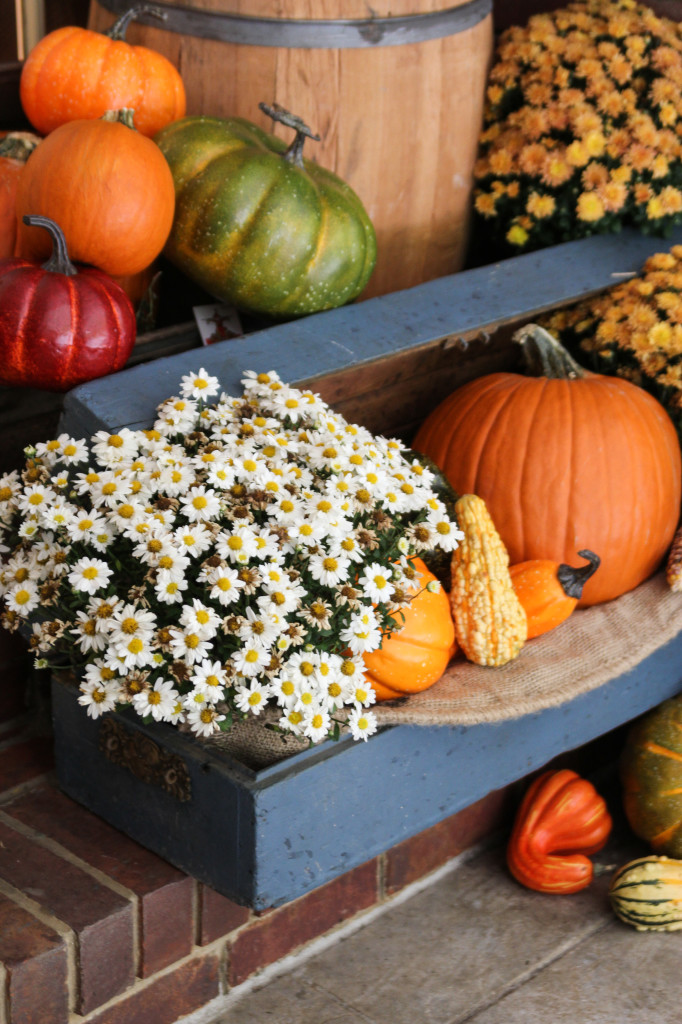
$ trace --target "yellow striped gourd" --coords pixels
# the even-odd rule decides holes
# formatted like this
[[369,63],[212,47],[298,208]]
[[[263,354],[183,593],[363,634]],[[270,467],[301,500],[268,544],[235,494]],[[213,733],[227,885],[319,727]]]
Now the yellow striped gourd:
[[640,931],[674,931],[682,929],[682,861],[664,856],[649,855],[630,861],[616,872],[610,883],[609,896],[613,910],[620,919]]

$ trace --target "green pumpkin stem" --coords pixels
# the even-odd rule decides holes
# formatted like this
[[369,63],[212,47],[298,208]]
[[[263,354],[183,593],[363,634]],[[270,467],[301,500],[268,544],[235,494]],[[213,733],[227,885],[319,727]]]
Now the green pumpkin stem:
[[0,142],[0,156],[25,162],[41,140],[38,136],[28,132],[9,132]]
[[49,218],[38,215],[23,215],[23,222],[29,226],[41,227],[47,230],[51,236],[53,247],[51,256],[41,267],[48,272],[58,273],[67,276],[74,276],[78,273],[77,269],[69,259],[65,237],[59,225]]
[[282,155],[284,159],[300,167],[304,166],[302,153],[305,139],[310,138],[315,141],[320,141],[320,136],[316,134],[304,123],[302,119],[286,110],[277,104],[271,106],[264,103],[259,103],[259,108],[274,121],[292,128],[296,131],[296,135],[292,143]]
[[135,131],[134,118],[134,108],[121,108],[116,110],[108,110],[101,116],[101,120],[113,123],[120,123]]
[[538,325],[531,323],[513,333],[512,340],[522,346],[526,374],[530,376],[545,377],[552,379],[575,379],[584,377],[588,372],[576,362],[557,340],[547,331]]
[[143,4],[132,7],[122,14],[107,31],[102,34],[115,41],[124,41],[127,30],[131,21],[144,14],[164,20],[167,18],[167,14],[159,8],[148,4]]
[[557,578],[567,596],[579,600],[582,596],[584,585],[600,566],[601,560],[596,554],[588,549],[578,551],[579,556],[588,560],[588,565],[577,568],[563,563],[559,565],[557,572]]

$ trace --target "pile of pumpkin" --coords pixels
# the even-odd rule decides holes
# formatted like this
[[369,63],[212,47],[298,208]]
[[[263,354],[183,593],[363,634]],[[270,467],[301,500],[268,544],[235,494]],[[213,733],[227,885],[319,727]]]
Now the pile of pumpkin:
[[13,132],[0,146],[0,256],[11,258],[0,265],[0,383],[59,391],[121,368],[129,357],[137,332],[129,296],[140,296],[160,253],[210,294],[241,309],[278,318],[299,316],[347,303],[362,292],[376,263],[376,238],[370,219],[354,191],[332,173],[302,157],[304,140],[317,138],[297,116],[260,104],[267,115],[296,132],[291,146],[246,120],[185,115],[185,92],[180,73],[165,57],[146,47],[129,45],[123,36],[130,21],[148,4],[128,10],[106,34],[67,25],[45,36],[28,55],[21,73],[20,96],[25,115],[40,135]]

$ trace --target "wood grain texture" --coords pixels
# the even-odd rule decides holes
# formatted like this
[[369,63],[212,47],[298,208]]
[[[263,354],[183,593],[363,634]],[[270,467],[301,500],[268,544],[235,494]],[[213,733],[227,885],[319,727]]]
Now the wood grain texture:
[[[259,102],[277,103],[299,115],[321,138],[320,143],[307,142],[305,154],[348,182],[363,202],[377,231],[378,262],[364,296],[384,294],[462,269],[468,237],[473,167],[482,120],[485,84],[492,54],[493,27],[491,14],[474,26],[443,38],[403,45],[352,49],[306,49],[237,45],[180,35],[153,27],[131,25],[127,38],[161,51],[178,67],[187,89],[188,113],[247,118],[269,131],[272,123],[258,109]],[[423,14],[459,6],[447,0],[384,0],[370,5],[362,0],[197,0],[191,7],[253,16],[306,19],[348,19]],[[93,0],[89,23],[93,28],[108,28],[114,17]],[[275,133],[290,139],[290,130],[277,126]]]

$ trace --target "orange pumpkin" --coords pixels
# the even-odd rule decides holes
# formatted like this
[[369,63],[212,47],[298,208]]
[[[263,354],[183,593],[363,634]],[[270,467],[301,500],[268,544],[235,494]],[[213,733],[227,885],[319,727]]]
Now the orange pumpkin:
[[22,174],[17,192],[18,255],[30,259],[45,259],[49,254],[49,240],[45,240],[45,232],[20,222],[24,215],[43,215],[57,222],[63,231],[71,258],[76,262],[93,265],[115,277],[136,274],[148,267],[161,252],[172,226],[175,198],[173,179],[167,163],[156,144],[132,128],[125,112],[118,112],[122,120],[105,118],[71,121],[54,130],[33,153]]
[[[379,701],[400,697],[427,689],[441,677],[456,649],[454,627],[447,593],[442,589],[434,593],[422,588],[404,610],[404,626],[383,640],[382,648],[364,655],[366,677],[374,689]],[[413,558],[411,563],[423,577],[418,583],[423,588],[436,578],[419,558]],[[397,615],[396,622],[402,621]]]
[[594,374],[578,366],[549,334],[532,324],[514,337],[522,344],[531,376],[506,372],[485,375],[460,387],[435,409],[419,430],[412,446],[435,461],[457,493],[478,493],[485,501],[513,564],[537,558],[569,563],[577,550],[586,548],[600,553],[601,569],[586,583],[580,605],[589,605],[615,598],[646,580],[660,565],[672,540],[679,518],[682,470],[679,441],[669,415],[651,395],[624,379]]
[[532,639],[554,628],[569,618],[580,600],[586,582],[596,571],[600,563],[599,556],[588,550],[581,550],[578,555],[588,560],[588,565],[576,568],[565,563],[558,564],[546,559],[529,560],[510,567],[509,571],[513,588],[526,614],[527,626],[527,639]]
[[123,14],[105,34],[74,26],[62,27],[45,35],[30,52],[23,66],[20,81],[20,97],[24,111],[37,131],[47,134],[70,120],[100,118],[107,110],[126,107],[134,110],[135,127],[143,134],[150,137],[170,122],[184,116],[186,109],[185,89],[180,74],[165,56],[146,47],[129,45],[124,38],[129,23],[143,7],[136,7]]
[[15,251],[17,229],[16,208],[16,196],[19,179],[29,155],[40,141],[39,137],[27,132],[10,132],[3,135],[0,144],[0,260],[12,257]]

